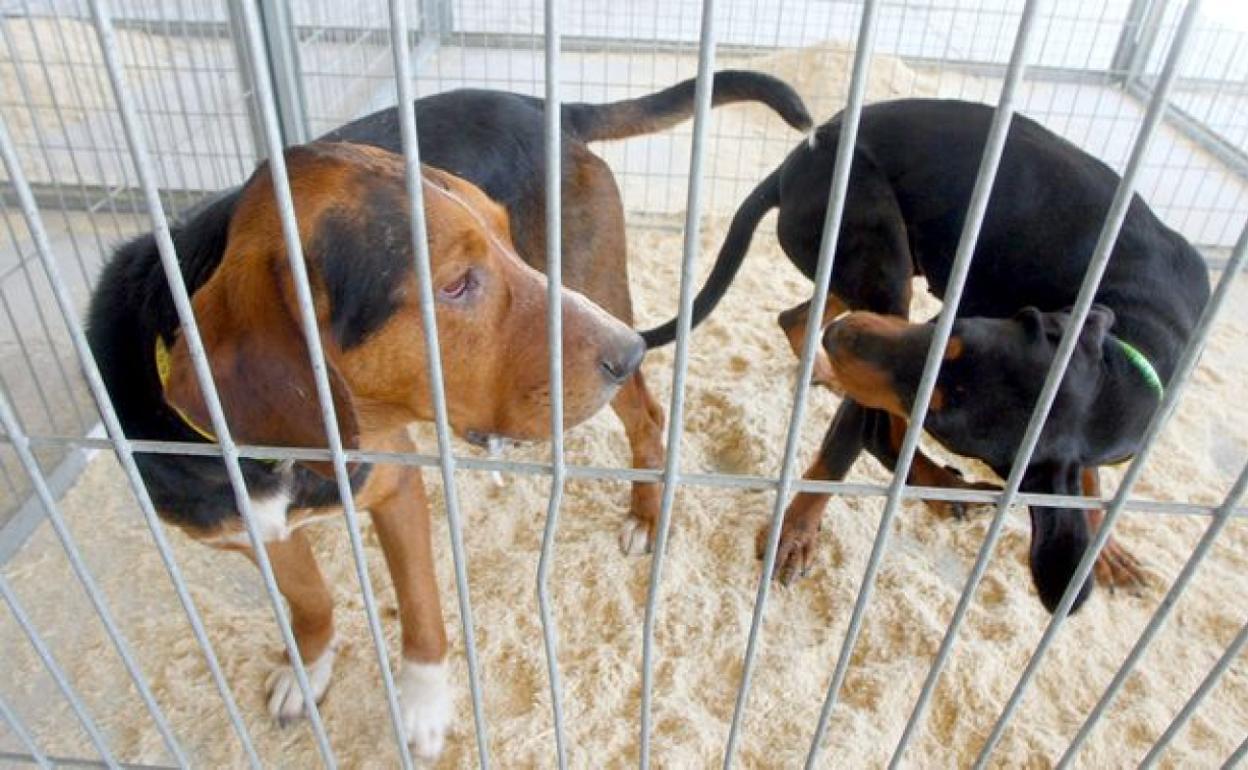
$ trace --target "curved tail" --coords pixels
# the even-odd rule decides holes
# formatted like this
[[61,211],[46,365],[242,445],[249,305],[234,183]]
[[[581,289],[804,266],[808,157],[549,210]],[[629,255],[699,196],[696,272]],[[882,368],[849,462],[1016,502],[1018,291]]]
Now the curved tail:
[[[746,255],[758,223],[767,212],[779,205],[779,181],[782,169],[777,169],[753,190],[735,213],[727,235],[708,278],[694,300],[691,328],[695,327],[706,318],[723,297],[736,275]],[[675,339],[677,319],[673,318],[660,326],[640,332],[649,350],[669,343]]]
[[[620,139],[661,131],[689,118],[693,114],[696,79],[689,79],[661,91],[641,97],[603,104],[569,103],[562,106],[562,128],[585,142]],[[725,70],[713,74],[712,106],[752,101],[767,105],[792,127],[805,132],[812,126],[812,119],[801,97],[786,83],[769,75],[751,71]]]

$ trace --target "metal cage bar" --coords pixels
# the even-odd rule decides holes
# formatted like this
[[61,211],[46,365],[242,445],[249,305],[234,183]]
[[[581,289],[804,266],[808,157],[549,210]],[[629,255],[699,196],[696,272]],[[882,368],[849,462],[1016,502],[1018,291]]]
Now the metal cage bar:
[[547,300],[547,328],[550,379],[551,455],[552,470],[549,499],[537,573],[536,586],[551,697],[557,765],[562,770],[567,767],[567,752],[563,718],[562,691],[558,662],[558,635],[549,592],[549,575],[566,478],[564,439],[562,313],[562,154],[559,10],[557,0],[544,0],[545,72],[545,204]]
[[[1063,337],[1033,416],[1037,423],[1036,439],[1051,406],[1104,272],[1133,195],[1136,176],[1151,139],[1164,113],[1168,94],[1184,50],[1184,45],[1200,5],[1200,0],[1189,0],[1171,43],[1166,62],[1133,148],[1131,157],[1106,216],[1105,224]],[[1054,641],[1096,559],[1107,540],[1129,494],[1140,474],[1162,429],[1176,406],[1190,374],[1195,367],[1212,323],[1215,308],[1207,306],[1161,401],[1142,438],[1141,443],[1096,533],[1084,553],[1045,631],[977,759],[977,770],[985,766],[991,753],[1016,709],[1044,654]],[[1011,476],[1020,473],[1019,465],[1026,465],[1035,441],[1020,447]]]
[[[723,770],[731,767],[743,721],[779,544],[781,529],[797,469],[796,460],[821,327],[821,323],[807,323],[774,503],[743,663],[743,667],[725,751]],[[862,8],[847,102],[841,118],[841,126],[823,226],[810,309],[818,317],[828,298],[832,270],[847,193],[861,112],[865,99],[878,15],[878,3],[874,0],[865,0]]]
[[47,770],[51,770],[52,764],[36,743],[23,723],[4,698],[0,695],[0,718],[26,749],[32,762]]
[[[904,499],[996,505],[1002,494],[998,491],[908,485],[902,493]],[[683,485],[753,490],[774,490],[778,486],[774,478],[756,475],[686,472],[681,475]],[[523,475],[552,475],[550,463],[498,459],[452,454],[456,466],[470,471],[501,472]],[[566,467],[568,479],[661,482],[663,470],[584,465],[569,463]],[[870,482],[821,481],[793,479],[792,490],[855,497],[882,497],[887,495],[887,485]],[[1131,497],[1125,504],[1126,510],[1150,514],[1192,516],[1211,516],[1216,513],[1217,505]],[[239,456],[246,459],[325,461],[331,458],[327,449],[237,445]],[[1019,492],[1014,499],[1016,504],[1076,508],[1087,510],[1100,509],[1112,499],[1060,494]],[[359,450],[345,450],[344,455],[351,462],[387,463],[425,467],[438,467],[440,455]],[[141,453],[223,456],[218,445],[152,440],[132,440],[134,451]],[[90,449],[111,449],[109,440],[91,437],[31,437],[32,446],[66,446]],[[1231,514],[1237,518],[1248,517],[1248,506],[1240,505]],[[8,438],[0,434],[0,443],[8,443]]]
[[640,768],[647,770],[650,764],[653,681],[654,636],[663,560],[665,554],[675,493],[681,481],[680,464],[680,446],[684,425],[685,378],[687,374],[694,278],[693,269],[699,246],[703,159],[711,102],[715,49],[714,0],[702,0],[702,6],[692,145],[688,183],[680,282],[677,334],[664,473],[659,519],[656,528],[643,628],[643,645],[640,738]]
[[1248,738],[1244,738],[1246,739],[1235,749],[1222,766],[1221,770],[1235,770],[1248,756]]
[[0,119],[0,149],[8,175],[19,196],[27,224],[80,364],[118,458],[123,468],[176,593],[244,751],[253,767],[260,767],[259,758],[221,670],[219,662],[157,516],[154,506],[133,458],[133,449],[123,432],[110,397],[91,352],[73,302],[54,256],[50,241],[19,163],[6,124]]
[[[1241,628],[1215,664],[1140,763],[1141,770],[1155,766],[1161,753],[1192,717],[1199,706],[1216,685],[1221,677],[1248,645],[1248,621]],[[1242,745],[1229,757],[1227,765],[1231,766],[1242,758],[1245,749]]]
[[473,619],[467,575],[467,559],[463,543],[462,518],[455,475],[456,461],[452,448],[440,344],[438,339],[430,261],[427,226],[424,214],[423,191],[415,111],[407,107],[413,103],[411,56],[407,41],[406,8],[403,0],[390,0],[391,42],[394,58],[398,111],[404,158],[416,276],[420,300],[421,321],[428,363],[428,373],[438,447],[437,464],[441,471],[459,608],[464,639],[479,765],[484,770],[490,767],[488,742]]
[[118,767],[106,740],[76,690],[70,682],[9,585],[8,580],[0,573],[0,596],[9,607],[12,614],[48,673],[52,677],[92,744],[96,749],[104,763],[111,768]]
[[370,578],[334,403],[305,261],[303,248],[283,152],[283,129],[291,127],[279,123],[277,104],[274,95],[269,64],[264,55],[264,43],[257,8],[250,3],[244,3],[240,21],[248,42],[247,49],[250,54],[268,159],[287,258],[293,278],[300,323],[312,367],[321,414],[353,557],[368,625],[377,659],[401,764],[407,770],[413,766],[405,738],[402,714]]
[[943,306],[936,324],[895,468],[887,499],[845,638],[811,744],[806,763],[808,770],[814,766],[831,713],[845,679],[879,569],[886,551],[893,521],[899,510],[905,485],[956,316],[1005,145],[1013,115],[1013,101],[1028,62],[1031,35],[1041,0],[1026,0],[1018,25],[1008,70],[988,134],[943,298]]
[[[1164,625],[1174,607],[1231,518],[1231,511],[1240,503],[1248,489],[1248,464],[1246,464],[1232,488],[1215,513],[1208,527],[1147,624],[1102,695],[1059,760],[1058,768],[1069,767],[1078,751],[1125,683],[1127,677],[1144,654],[1152,640]],[[1205,312],[1211,317],[1219,311],[1226,297],[1243,267],[1248,248],[1248,225],[1240,237],[1240,242],[1213,295]]]
[[144,135],[122,71],[110,14],[105,0],[90,0],[92,15],[113,94],[122,122],[131,156],[147,205],[159,256],[189,350],[197,381],[209,413],[213,432],[217,437],[232,490],[283,641],[307,709],[309,720],[324,764],[332,770],[336,764],[291,626],[283,611],[283,602],[263,540],[258,531],[246,485],[242,475],[238,453],[224,415],[183,278],[158,190]]
[[0,394],[0,424],[4,429],[19,460],[30,479],[35,494],[43,506],[48,520],[60,541],[67,559],[76,578],[84,590],[104,629],[171,755],[180,766],[187,767],[188,761],[169,723],[168,719],[154,697],[144,675],[136,662],[129,644],[117,625],[108,602],[85,563],[63,518],[58,505],[32,452],[24,431],[18,423],[7,398]]

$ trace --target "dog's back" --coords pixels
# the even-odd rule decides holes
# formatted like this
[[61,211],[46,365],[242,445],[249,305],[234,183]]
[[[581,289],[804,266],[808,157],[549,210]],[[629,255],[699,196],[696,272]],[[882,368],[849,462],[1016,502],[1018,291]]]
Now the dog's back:
[[[1007,317],[1026,305],[1054,311],[1074,303],[1120,179],[1108,166],[1024,115],[1014,115],[958,314],[965,316]],[[869,106],[862,112],[854,174],[868,164],[885,177],[903,217],[917,271],[925,276],[937,297],[944,294],[993,113],[991,106],[946,100],[901,100]],[[1203,259],[1181,236],[1165,226],[1138,195],[1133,197],[1096,299],[1116,311],[1119,329],[1145,343],[1167,377],[1181,344],[1188,337],[1209,295],[1208,275]],[[799,148],[794,154],[807,152],[830,167],[840,129],[839,116],[817,130],[817,150]],[[863,205],[851,195],[848,206]]]

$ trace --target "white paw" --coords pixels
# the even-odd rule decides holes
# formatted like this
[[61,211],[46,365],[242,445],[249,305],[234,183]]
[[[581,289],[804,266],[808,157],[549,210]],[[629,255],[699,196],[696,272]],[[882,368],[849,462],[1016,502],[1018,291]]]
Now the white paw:
[[627,556],[634,556],[649,553],[651,549],[650,536],[650,528],[648,524],[630,515],[625,521],[619,533],[619,545],[623,554]]
[[403,660],[399,677],[399,690],[406,740],[415,755],[426,760],[436,759],[442,751],[446,732],[452,716],[452,699],[448,683],[445,662],[425,664]]
[[[273,670],[266,681],[266,690],[268,694],[268,710],[271,716],[283,723],[304,716],[306,712],[306,703],[298,682],[293,666],[287,662]],[[314,699],[318,704],[326,692],[331,677],[337,648],[337,641],[333,640],[319,658],[314,661],[305,661],[305,667],[310,688]]]

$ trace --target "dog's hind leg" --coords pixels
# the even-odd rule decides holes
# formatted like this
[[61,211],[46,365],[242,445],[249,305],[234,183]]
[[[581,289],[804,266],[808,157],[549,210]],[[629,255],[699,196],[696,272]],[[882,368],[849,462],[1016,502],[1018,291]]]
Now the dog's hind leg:
[[[1120,544],[1116,538],[1111,535],[1098,557],[1093,569],[1097,581],[1112,591],[1119,588],[1136,593],[1148,585],[1147,575],[1140,561]],[[1083,496],[1099,498],[1101,494],[1099,468],[1087,467],[1082,470],[1081,481]],[[1095,532],[1099,529],[1104,518],[1104,509],[1098,508],[1087,511],[1087,518],[1090,531]]]
[[[300,530],[294,530],[284,539],[268,541],[265,546],[278,587],[290,608],[290,622],[314,698],[318,702],[322,699],[329,685],[336,653],[333,620],[333,597],[317,564],[306,535]],[[291,664],[286,661],[272,672],[266,682],[268,711],[275,719],[284,722],[303,716],[308,708]],[[255,554],[248,548],[243,551],[254,562]]]
[[[632,464],[634,468],[661,468],[665,459],[662,436],[665,420],[663,410],[650,393],[639,368],[626,382],[610,404],[624,426],[632,452]],[[635,482],[632,487],[630,512],[620,532],[619,539],[620,549],[627,555],[646,553],[652,548],[655,526],[659,513],[662,485],[657,483]]]

